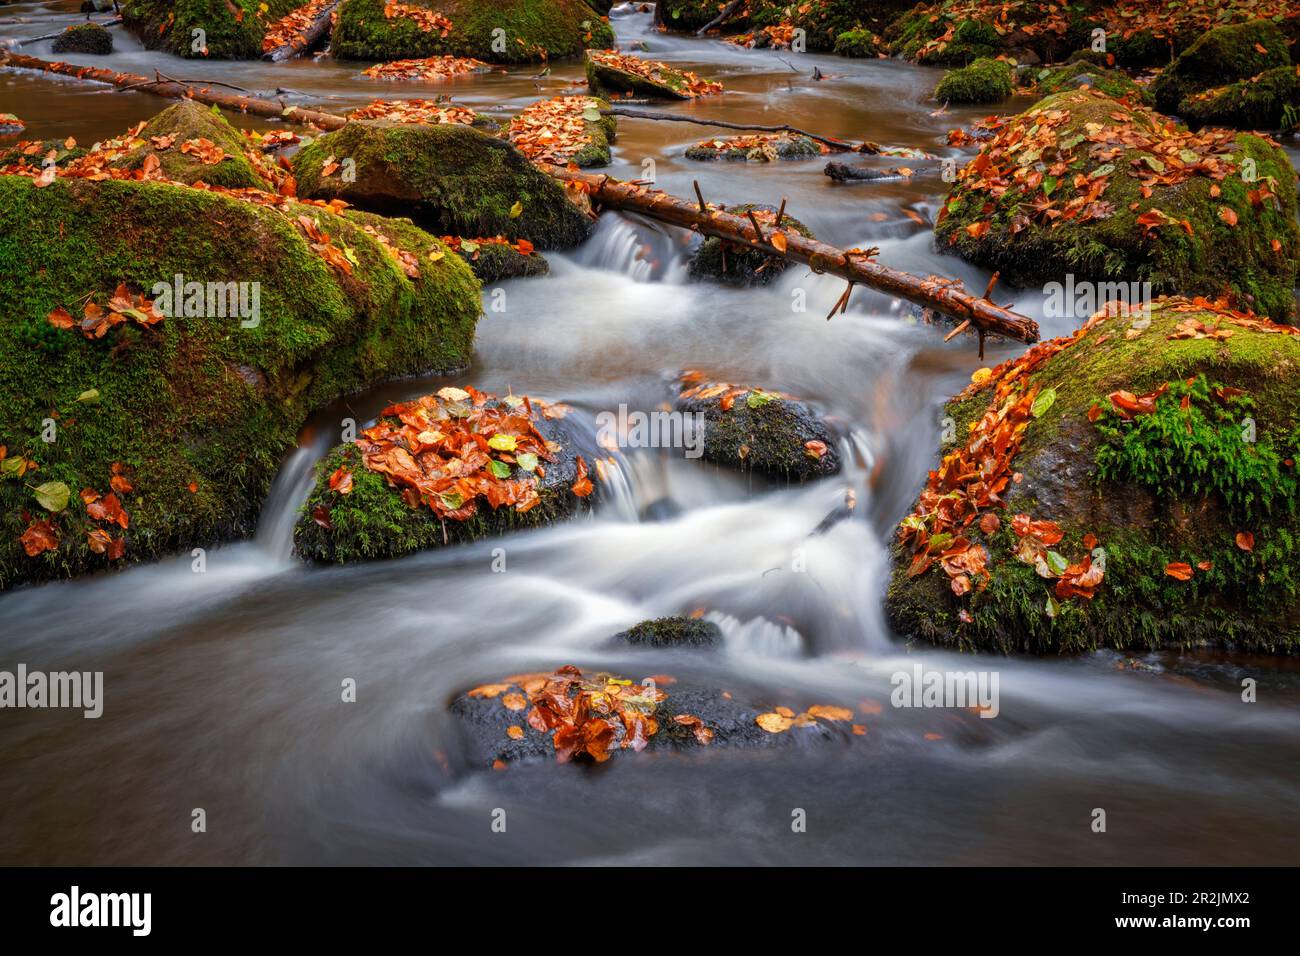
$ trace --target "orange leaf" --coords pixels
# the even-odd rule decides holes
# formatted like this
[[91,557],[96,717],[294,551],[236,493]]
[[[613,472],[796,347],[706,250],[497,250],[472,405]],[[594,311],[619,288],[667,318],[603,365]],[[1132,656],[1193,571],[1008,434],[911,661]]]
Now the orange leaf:
[[1245,532],[1238,532],[1235,537],[1235,541],[1238,548],[1247,552],[1252,552],[1254,545],[1254,536],[1252,532],[1247,531]]
[[1181,581],[1188,581],[1193,575],[1193,570],[1190,564],[1183,562],[1173,562],[1166,565],[1165,570],[1166,575]]

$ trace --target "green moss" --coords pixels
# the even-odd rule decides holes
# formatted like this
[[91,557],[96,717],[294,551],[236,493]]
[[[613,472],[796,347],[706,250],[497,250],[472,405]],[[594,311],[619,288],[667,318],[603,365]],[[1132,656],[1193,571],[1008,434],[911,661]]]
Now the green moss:
[[[1148,155],[1130,147],[1106,163],[1115,169],[1103,199],[1114,206],[1112,215],[1082,224],[1067,222],[1052,229],[1034,224],[1012,234],[1011,221],[1033,197],[1015,186],[993,201],[986,193],[967,190],[964,173],[953,187],[935,229],[938,245],[974,262],[1001,271],[1005,280],[1027,286],[1073,273],[1076,280],[1150,282],[1154,293],[1232,294],[1258,312],[1286,321],[1293,313],[1300,230],[1296,225],[1295,174],[1285,154],[1276,146],[1259,137],[1243,133],[1235,138],[1239,167],[1247,156],[1255,163],[1257,181],[1248,183],[1232,174],[1217,184],[1221,195],[1211,196],[1212,180],[1200,175],[1176,186],[1156,187],[1151,198],[1141,197],[1139,181],[1126,173]],[[1111,125],[1113,112],[1129,113],[1139,125],[1155,126],[1165,121],[1149,112],[1090,91],[1058,94],[1043,100],[1012,121],[1029,129],[1044,112],[1067,109],[1071,118],[1056,130],[1059,143],[1084,131],[1088,123]],[[1061,206],[1076,194],[1074,175],[1088,175],[1104,164],[1083,158],[1081,149],[1051,196]],[[1148,237],[1136,217],[1156,207],[1177,221],[1188,220],[1193,234],[1171,225]],[[1267,182],[1279,201],[1254,208],[1247,194]],[[1220,207],[1238,210],[1239,224],[1232,228],[1219,217]],[[971,236],[966,227],[986,220],[992,227],[980,236]],[[1041,159],[1051,163],[1056,156],[1051,150]]]
[[719,10],[714,0],[661,0],[663,9],[657,12],[659,19],[670,31],[695,32],[709,23],[718,15]]
[[[54,520],[61,538],[58,550],[29,559],[18,545],[26,512],[41,513],[24,481],[0,480],[0,585],[72,575],[109,565],[85,546],[90,523],[76,494],[85,487],[107,492],[112,462],[130,468],[135,490],[122,500],[130,515],[125,561],[144,560],[249,533],[284,452],[292,447],[305,414],[340,395],[389,377],[465,364],[480,306],[477,283],[459,260],[447,255],[413,282],[359,225],[316,208],[292,204],[288,215],[200,190],[131,181],[59,180],[39,190],[26,178],[0,177],[0,342],[6,375],[0,378],[0,445],[41,465],[31,478],[67,483],[75,498]],[[233,318],[176,316],[145,332],[127,324],[92,342],[73,329],[52,337],[44,316],[60,305],[77,315],[87,298],[104,305],[119,282],[152,297],[153,286],[180,273],[187,281],[260,283],[260,324],[245,329]],[[311,250],[293,221],[297,215],[312,216],[355,260],[352,276],[341,276]],[[415,229],[408,224],[393,224],[394,233],[409,248],[417,248]],[[57,424],[56,441],[42,440],[49,418]],[[77,400],[93,388],[98,401]]]
[[[954,23],[943,14],[934,20],[935,14],[930,8],[919,7],[894,23],[885,34],[895,52],[922,63],[943,64],[965,64],[982,57],[993,57],[1002,51],[1002,39],[992,24],[977,20],[960,20]],[[954,31],[952,38],[945,43],[935,42],[946,33],[951,25]]]
[[[896,627],[916,637],[959,647],[1038,652],[1072,652],[1104,646],[1126,649],[1229,643],[1264,651],[1300,651],[1300,618],[1295,611],[1300,570],[1300,513],[1294,462],[1300,457],[1300,337],[1251,331],[1223,322],[1234,334],[1226,340],[1168,340],[1176,324],[1191,317],[1212,326],[1220,318],[1162,301],[1152,305],[1151,326],[1134,339],[1124,334],[1138,316],[1109,318],[1029,375],[1028,387],[1056,389],[1056,401],[1029,426],[1013,466],[1024,478],[1008,490],[1000,529],[988,536],[972,524],[964,533],[991,553],[989,586],[963,600],[953,597],[944,574],[933,570],[912,580],[906,577],[907,556],[897,550],[887,606]],[[1087,553],[1084,537],[1093,534],[1104,551],[1105,579],[1092,600],[1073,598],[1047,612],[1052,585],[1012,556],[1017,541],[1008,518],[1021,512],[1060,524],[1066,537],[1052,549],[1074,562]],[[1108,394],[1121,388],[1142,395],[1169,383],[1155,413],[1124,422],[1109,410]],[[947,405],[959,433],[989,406],[987,390]],[[1178,581],[1163,571],[1173,561],[1195,567],[1191,581]],[[1238,530],[1255,534],[1254,550],[1244,552],[1234,541]],[[1245,390],[1241,397],[1211,391],[1220,385]],[[1103,412],[1094,425],[1087,413],[1095,405]]]
[[586,75],[589,88],[594,95],[605,96],[629,94],[637,97],[655,99],[690,99],[689,82],[686,76],[680,71],[661,65],[654,79],[597,62],[589,56],[586,62]]
[[535,252],[525,255],[516,250],[513,246],[500,243],[482,243],[473,253],[458,249],[457,253],[467,263],[481,282],[488,283],[517,278],[524,278],[544,275],[549,272],[549,264],[543,256]]
[[1288,109],[1300,108],[1300,67],[1282,66],[1245,80],[1212,88],[1184,97],[1180,104],[1181,115],[1191,124],[1198,126],[1229,126],[1246,129],[1275,130],[1287,125]]
[[52,50],[55,54],[68,52],[101,55],[106,55],[112,52],[113,44],[112,34],[104,27],[95,23],[85,23],[69,27],[56,37],[52,44]]
[[1184,98],[1192,94],[1233,81],[1246,79],[1276,67],[1289,66],[1291,62],[1286,39],[1277,25],[1267,20],[1256,20],[1245,23],[1219,27],[1205,33],[1180,54],[1174,62],[1158,76],[1151,86],[1157,107],[1167,113],[1179,112]]
[[847,57],[858,58],[874,57],[879,53],[884,52],[884,45],[878,37],[868,29],[862,28],[854,28],[841,32],[836,36],[832,50],[834,54]]
[[[244,138],[215,107],[205,107],[193,101],[182,101],[152,118],[137,137],[143,141],[141,146],[114,164],[120,168],[139,169],[149,155],[155,156],[159,160],[162,173],[167,179],[185,183],[200,181],[213,185],[235,188],[250,187],[266,189],[272,185],[251,164],[245,153],[247,143]],[[184,143],[192,139],[207,139],[223,150],[225,157],[218,163],[207,165],[193,155],[181,152]],[[170,137],[174,142],[165,150],[156,149],[152,141],[154,137]]]
[[936,87],[934,97],[937,101],[956,103],[989,103],[998,102],[1012,95],[1012,69],[1006,62],[987,58],[979,58],[968,66],[947,72]]
[[[707,237],[699,245],[689,261],[689,272],[692,277],[741,286],[765,285],[784,272],[789,265],[789,260],[771,257],[759,251],[727,242],[717,237]],[[760,204],[741,204],[726,210],[732,214],[745,217],[750,211],[776,213],[776,207]],[[806,238],[815,238],[807,227],[800,221],[787,215],[782,218],[782,230],[791,230]]]
[[1045,96],[1077,89],[1085,85],[1093,87],[1116,99],[1125,99],[1148,106],[1153,99],[1147,88],[1140,86],[1121,71],[1100,67],[1086,60],[1074,59],[1070,63],[1057,67],[1040,69],[1033,75],[1040,93]]
[[202,59],[255,59],[262,55],[261,45],[267,26],[298,7],[301,0],[127,0],[122,6],[124,24],[139,35],[147,48],[164,50],[182,57]]
[[612,640],[633,645],[663,648],[686,647],[709,647],[721,645],[724,641],[721,629],[713,622],[681,616],[644,621],[614,636]]
[[[590,222],[554,180],[540,172],[510,144],[463,125],[395,125],[368,122],[351,124],[340,130],[319,137],[299,151],[292,162],[300,196],[312,198],[340,198],[373,212],[408,212],[420,225],[439,235],[527,239],[540,248],[566,248],[579,244],[590,232]],[[322,178],[321,171],[328,157],[355,160],[356,181],[346,183],[339,172]],[[512,216],[517,203],[520,211]]]
[[388,60],[444,55],[470,56],[490,62],[517,63],[580,55],[585,48],[607,48],[613,45],[614,35],[607,21],[581,0],[407,0],[411,4],[442,13],[453,23],[447,38],[434,31],[423,31],[407,18],[384,18],[384,0],[343,0],[331,46],[336,56],[347,59]]

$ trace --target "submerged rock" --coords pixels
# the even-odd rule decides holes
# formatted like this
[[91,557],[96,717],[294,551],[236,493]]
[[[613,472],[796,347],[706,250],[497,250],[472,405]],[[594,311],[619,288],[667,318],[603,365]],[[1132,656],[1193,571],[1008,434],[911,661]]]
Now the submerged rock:
[[644,621],[613,637],[612,641],[638,646],[662,648],[697,647],[714,647],[723,644],[723,635],[717,624],[700,619],[677,616]]
[[1153,293],[1232,294],[1240,305],[1282,320],[1292,315],[1300,237],[1296,224],[1295,175],[1284,152],[1266,138],[1217,130],[1194,134],[1147,109],[1112,99],[1094,89],[1048,96],[1005,126],[958,175],[934,228],[938,245],[1022,285],[1036,284],[1073,274],[1075,281],[1150,283]]
[[831,429],[808,405],[784,394],[722,383],[706,383],[699,373],[688,373],[682,380],[686,387],[674,405],[679,412],[702,415],[704,431],[703,456],[706,460],[744,471],[754,470],[790,480],[809,480],[838,472],[841,465]]
[[[346,59],[389,61],[443,55],[466,56],[494,63],[524,63],[579,55],[587,48],[607,48],[615,42],[609,23],[582,0],[406,0],[394,6],[385,0],[342,0],[331,47],[336,56]],[[505,30],[504,42],[500,42],[496,30]]]
[[563,419],[563,409],[512,396],[502,400],[478,391],[447,387],[436,394],[386,408],[375,425],[365,430],[356,442],[337,446],[317,466],[317,479],[294,531],[295,553],[312,561],[340,563],[390,557],[551,523],[589,508],[594,487],[584,458],[578,454],[578,437]]
[[1292,65],[1286,38],[1278,26],[1270,21],[1261,19],[1239,24],[1219,27],[1205,33],[1180,54],[1175,61],[1159,74],[1151,87],[1157,108],[1164,112],[1182,114],[1184,101],[1191,95],[1236,81],[1249,79],[1270,69]]
[[1300,534],[1300,490],[1295,463],[1300,457],[1300,337],[1294,330],[1197,300],[1159,299],[1147,314],[1106,309],[1072,337],[1047,342],[987,373],[945,406],[958,436],[898,533],[887,606],[893,625],[907,636],[956,647],[1055,653],[1092,649],[1231,644],[1256,650],[1294,652],[1300,648],[1295,541]]
[[703,80],[690,71],[680,71],[660,62],[644,60],[631,55],[587,50],[586,74],[591,93],[602,96],[624,94],[653,99],[689,99],[722,91],[722,84]]
[[[309,412],[344,394],[396,376],[463,365],[469,359],[480,306],[478,282],[457,257],[421,255],[418,279],[396,267],[394,248],[426,253],[442,246],[410,225],[394,224],[384,246],[360,224],[317,207],[266,194],[266,205],[207,190],[132,180],[59,178],[39,189],[29,176],[0,175],[0,354],[5,368],[0,394],[0,586],[81,573],[201,547],[251,533],[275,473]],[[107,316],[121,283],[138,305],[115,325]],[[155,321],[138,304],[151,300],[155,312],[185,313]],[[105,310],[102,323],[82,315],[85,302]],[[37,497],[31,488],[57,482],[54,494]],[[183,280],[181,300],[170,310],[177,275]]]
[[170,107],[149,120],[134,138],[140,145],[113,163],[116,168],[138,170],[152,157],[159,163],[164,178],[189,184],[199,181],[232,188],[251,187],[261,189],[271,188],[271,182],[248,158],[252,153],[246,140],[217,110],[187,100]]
[[[706,237],[695,250],[688,264],[690,276],[699,279],[706,279],[739,286],[765,285],[781,274],[790,264],[787,259],[769,256],[762,252],[715,237]],[[742,204],[726,209],[731,214],[745,216],[752,211],[763,228],[774,228],[778,208],[768,205]],[[793,231],[807,238],[813,238],[811,231],[801,222],[788,215],[783,215],[780,229]]]
[[112,52],[113,44],[112,34],[104,27],[95,23],[86,23],[69,27],[52,41],[52,49],[53,53],[78,53],[100,55],[106,55]]
[[809,137],[798,134],[783,133],[779,134],[756,134],[708,139],[697,142],[686,150],[684,155],[687,159],[701,161],[725,160],[767,162],[783,159],[800,159],[815,158],[821,156],[821,147]]
[[[540,249],[568,248],[583,242],[593,225],[557,182],[544,174],[509,143],[462,124],[419,125],[366,121],[321,136],[300,150],[292,162],[300,196],[327,200],[337,198],[373,212],[405,214],[433,233],[471,237],[500,235],[512,240],[527,239]],[[355,179],[346,181],[339,165],[347,158],[355,162]]]
[[1012,68],[1003,61],[982,57],[967,66],[947,72],[936,87],[933,98],[937,101],[964,104],[1000,102],[1013,94]]

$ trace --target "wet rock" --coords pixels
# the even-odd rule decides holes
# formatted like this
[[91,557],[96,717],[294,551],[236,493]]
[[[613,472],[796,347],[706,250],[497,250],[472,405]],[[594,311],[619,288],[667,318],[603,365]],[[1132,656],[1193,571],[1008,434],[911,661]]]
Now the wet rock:
[[832,430],[808,405],[784,394],[722,383],[703,383],[699,376],[691,374],[684,381],[688,386],[675,403],[677,411],[704,416],[704,456],[706,460],[744,471],[756,471],[791,480],[809,480],[838,472],[841,465]]
[[[395,377],[467,363],[480,310],[479,284],[456,256],[429,259],[440,243],[406,223],[389,225],[389,245],[421,256],[421,275],[413,280],[394,267],[393,254],[355,221],[285,199],[283,211],[203,190],[152,182],[58,178],[39,189],[28,176],[5,175],[0,184],[0,360],[7,372],[0,390],[0,470],[16,475],[23,459],[40,467],[25,480],[0,480],[0,586],[71,576],[203,547],[251,534],[274,477],[309,413],[338,397]],[[59,307],[80,321],[86,300],[105,308],[120,282],[157,304],[179,276],[202,289],[197,308],[144,328],[125,321],[95,339],[46,318]],[[334,247],[351,249],[350,272],[329,263],[305,238],[298,216],[314,219]],[[95,520],[78,495],[84,488],[106,497],[111,483],[126,514],[125,525]],[[73,493],[68,506],[47,515],[28,486],[59,482]],[[55,549],[30,554],[19,541],[31,526],[24,514],[49,523]],[[58,442],[42,441],[42,422],[57,413]],[[229,291],[255,282],[256,298]],[[257,312],[241,313],[232,304],[237,299]]]
[[[783,258],[769,256],[761,252],[714,237],[707,237],[697,247],[688,264],[689,273],[693,278],[710,280],[738,286],[765,285],[773,280],[789,267],[789,261]],[[731,214],[745,216],[753,210],[763,228],[775,226],[776,207],[758,204],[742,204],[726,209]],[[813,238],[811,231],[800,221],[786,214],[781,221],[781,230],[790,230],[808,238]]]
[[947,72],[936,87],[934,97],[935,101],[963,104],[998,102],[1010,96],[1013,90],[1011,66],[1002,61],[982,57],[967,66]]
[[723,635],[717,624],[709,621],[678,616],[663,618],[642,622],[614,636],[612,641],[638,646],[662,648],[697,647],[715,647],[723,644]]
[[[299,556],[312,561],[342,563],[391,557],[549,524],[587,510],[593,502],[595,474],[583,494],[579,485],[587,466],[581,455],[581,437],[561,415],[564,410],[512,396],[505,399],[453,388],[384,410],[378,423],[394,440],[376,439],[374,429],[365,430],[356,442],[337,446],[317,466],[315,487],[304,504],[294,532],[294,549]],[[486,440],[463,443],[466,435],[459,423],[484,407],[507,416],[500,426],[471,425]],[[374,468],[396,459],[408,466],[403,475],[419,474],[420,490]],[[548,458],[541,451],[520,453],[512,441],[517,437],[522,448],[530,427],[546,445]],[[498,446],[492,442],[497,433],[512,439]],[[402,429],[399,439],[391,429]]]
[[474,242],[472,251],[464,245],[464,240],[460,240],[460,244],[453,244],[454,251],[465,260],[481,282],[486,283],[544,275],[549,272],[549,263],[541,254],[534,251],[526,254],[509,244],[498,242]]
[[[360,208],[379,213],[408,215],[423,227],[441,235],[527,239],[540,249],[568,248],[584,241],[593,226],[587,216],[567,197],[564,188],[536,168],[511,144],[461,124],[420,125],[360,121],[319,137],[299,151],[292,162],[300,196],[327,200],[338,197]],[[348,158],[355,161],[355,180],[346,181],[340,167],[327,176],[322,175],[331,156],[337,164]]]
[[1036,70],[1026,69],[1027,80],[1036,84],[1039,92],[1044,96],[1089,87],[1093,87],[1116,99],[1126,98],[1133,102],[1150,105],[1152,97],[1148,88],[1140,86],[1120,70],[1109,69],[1089,59],[1075,57],[1068,64]]
[[[140,142],[140,146],[112,164],[119,169],[140,169],[149,157],[158,159],[163,177],[167,179],[190,184],[201,180],[209,184],[234,188],[252,187],[262,189],[272,188],[271,181],[248,159],[252,150],[242,134],[230,124],[218,110],[187,100],[168,108],[151,119],[136,137]],[[187,144],[207,148],[203,141],[219,149],[222,157],[217,163],[206,162],[210,155],[205,151],[183,151]]]
[[531,104],[511,121],[507,136],[532,161],[564,165],[573,164],[581,168],[587,168],[608,165],[612,159],[611,147],[617,136],[617,116],[600,113],[611,108],[609,102],[598,97],[586,96],[561,96]]
[[[1300,460],[1300,418],[1293,398],[1300,383],[1300,339],[1290,328],[1180,298],[1157,300],[1149,314],[1105,311],[1073,338],[1046,342],[985,375],[946,405],[957,437],[895,541],[887,609],[894,627],[906,636],[955,647],[1044,653],[1225,644],[1269,652],[1300,651],[1300,626],[1289,582],[1300,572],[1292,543],[1300,532],[1295,461]],[[1021,436],[1002,447],[996,431],[969,431],[972,424],[1004,421],[1017,428],[1024,407],[1029,407]],[[962,461],[992,453],[986,469],[968,472]],[[969,440],[985,440],[985,451],[970,451]],[[995,447],[1009,448],[1009,457],[999,460]]]
[[1179,112],[1193,127],[1214,126],[1229,126],[1243,129],[1276,130],[1288,125],[1294,116],[1300,116],[1300,65],[1276,67],[1248,79],[1206,89],[1186,96],[1180,101]]
[[734,161],[769,162],[781,159],[804,159],[820,157],[821,151],[817,143],[806,136],[785,133],[714,138],[698,142],[687,149],[684,154],[687,159],[701,161],[727,160]]
[[1286,38],[1276,24],[1267,20],[1256,20],[1247,23],[1220,27],[1207,32],[1180,54],[1175,61],[1158,75],[1151,88],[1157,108],[1164,112],[1182,114],[1184,101],[1191,95],[1236,81],[1245,80],[1272,69],[1292,65]]
[[111,33],[104,27],[98,24],[87,23],[69,27],[52,41],[52,49],[54,53],[76,53],[106,55],[112,52],[113,40]]
[[[1115,100],[1093,89],[1052,95],[1010,121],[957,176],[934,229],[938,247],[1001,273],[1004,281],[1033,286],[1073,275],[1075,281],[1149,283],[1152,292],[1234,296],[1240,304],[1281,320],[1292,315],[1300,235],[1296,227],[1295,177],[1285,153],[1264,138],[1225,131],[1196,137],[1146,108]],[[1030,135],[1033,147],[1009,152],[1008,145]],[[1196,166],[1183,160],[1183,150],[1197,154]],[[1267,198],[1258,191],[1262,183],[1269,186]]]
[[[336,56],[346,59],[389,61],[443,55],[467,56],[493,63],[526,63],[579,55],[587,48],[608,48],[614,44],[613,29],[582,0],[405,0],[406,6],[427,15],[441,14],[448,23],[422,30],[415,17],[399,15],[385,17],[386,0],[344,0],[339,10],[331,47]],[[494,41],[493,30],[506,28],[510,39],[503,45]]]
[[648,99],[684,100],[720,90],[722,86],[702,80],[693,73],[677,70],[659,62],[644,60],[631,56],[587,50],[586,74],[591,93],[601,96],[631,95]]

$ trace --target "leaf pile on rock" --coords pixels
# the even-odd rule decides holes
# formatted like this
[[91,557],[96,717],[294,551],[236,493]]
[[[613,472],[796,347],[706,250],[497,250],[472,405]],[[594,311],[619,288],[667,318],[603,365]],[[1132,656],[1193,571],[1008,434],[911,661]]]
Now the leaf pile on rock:
[[679,71],[661,62],[645,60],[636,56],[610,51],[587,50],[589,65],[630,75],[645,81],[654,87],[669,88],[678,96],[684,98],[695,98],[721,92],[723,88],[721,82],[708,81],[689,71]]
[[164,316],[155,308],[155,303],[141,294],[132,294],[124,283],[119,285],[109,300],[107,309],[90,300],[83,306],[83,318],[77,323],[64,307],[60,306],[49,313],[46,320],[54,327],[60,329],[71,329],[75,323],[87,339],[102,339],[110,328],[131,321],[145,328],[153,327],[164,320]]
[[[817,725],[819,720],[835,723],[852,722],[855,712],[849,708],[835,705],[813,705],[798,713],[789,707],[779,706],[772,711],[759,714],[755,719],[755,723],[769,734],[785,733],[792,728],[812,727]],[[853,723],[850,728],[853,735],[862,736],[867,733],[866,725]]]
[[[554,461],[558,445],[545,439],[535,428],[533,403],[528,397],[508,398],[499,403],[477,390],[445,387],[436,394],[383,409],[378,423],[362,432],[356,442],[366,468],[385,477],[412,509],[425,505],[441,518],[461,522],[475,515],[481,501],[493,509],[508,505],[523,514],[538,504],[537,479],[545,475],[546,462]],[[581,458],[578,479],[570,490],[581,498],[593,490]],[[549,416],[562,413],[538,401],[541,414]]]
[[361,120],[382,120],[403,124],[427,125],[450,124],[473,125],[478,115],[470,108],[439,99],[399,99],[395,100],[376,100],[364,107],[357,108],[348,114],[348,119]]
[[508,139],[526,156],[535,162],[563,165],[573,162],[580,166],[593,164],[594,156],[584,156],[589,152],[603,150],[606,162],[608,158],[608,133],[602,126],[604,119],[599,111],[607,104],[594,96],[561,96],[533,103],[511,120],[507,132]]
[[443,38],[447,37],[453,26],[452,22],[443,14],[421,7],[395,2],[387,2],[384,7],[384,17],[389,20],[404,19],[412,22],[423,32],[436,32]]
[[742,161],[770,162],[779,159],[809,158],[830,153],[830,147],[799,134],[783,133],[761,133],[707,139],[698,141],[686,150],[685,157],[694,160],[713,160],[720,159]]
[[425,58],[405,59],[378,63],[362,72],[363,77],[378,80],[415,80],[428,81],[441,80],[468,73],[487,71],[491,69],[489,65],[475,58],[444,55],[438,55]]

